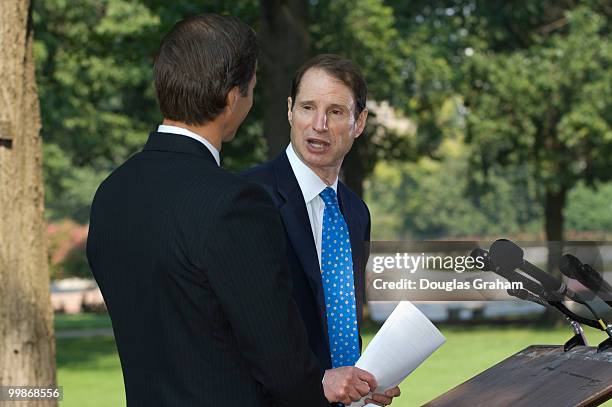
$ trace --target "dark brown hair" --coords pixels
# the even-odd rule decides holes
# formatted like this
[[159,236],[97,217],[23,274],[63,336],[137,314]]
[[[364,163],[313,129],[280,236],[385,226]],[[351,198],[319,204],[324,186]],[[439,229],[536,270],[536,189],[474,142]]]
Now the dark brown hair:
[[357,118],[366,106],[367,96],[367,86],[364,78],[358,66],[350,60],[334,54],[320,54],[311,59],[301,66],[296,73],[292,81],[290,92],[292,100],[292,109],[295,102],[302,78],[307,71],[314,68],[321,69],[331,76],[345,84],[353,93],[356,105],[355,117]]
[[200,125],[213,120],[222,112],[226,105],[227,94],[236,85],[244,97],[247,93],[249,83],[255,73],[258,50],[256,35],[252,29],[235,17],[227,17],[211,14],[204,14],[185,19],[177,23],[162,41],[154,66],[155,88],[161,112],[165,118],[190,124]]

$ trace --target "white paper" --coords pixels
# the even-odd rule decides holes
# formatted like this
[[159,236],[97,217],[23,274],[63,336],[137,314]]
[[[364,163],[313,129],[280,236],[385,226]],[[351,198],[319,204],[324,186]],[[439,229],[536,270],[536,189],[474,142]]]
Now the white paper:
[[[427,317],[410,302],[403,301],[399,303],[369,344],[357,362],[356,366],[373,374],[376,378],[378,386],[374,393],[381,393],[398,385],[437,349],[444,343],[446,339]],[[364,406],[364,397],[361,401],[352,403],[350,407]],[[365,407],[375,407],[375,404],[369,404]]]

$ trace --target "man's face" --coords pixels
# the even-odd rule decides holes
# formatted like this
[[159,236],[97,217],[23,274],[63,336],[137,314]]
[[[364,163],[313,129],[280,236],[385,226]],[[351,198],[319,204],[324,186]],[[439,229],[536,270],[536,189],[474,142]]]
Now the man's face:
[[239,127],[245,119],[253,104],[253,92],[257,81],[256,78],[256,74],[254,74],[248,86],[247,94],[243,97],[237,88],[235,93],[236,97],[235,101],[231,100],[228,102],[232,103],[232,108],[226,131],[224,133],[223,142],[231,141],[234,137]]
[[323,174],[338,173],[344,157],[349,151],[355,139],[362,133],[367,115],[367,110],[362,111],[359,117],[355,119],[356,103],[351,89],[339,80],[318,68],[310,68],[303,76],[292,109],[292,100],[288,97],[288,117],[291,127],[291,142],[296,153],[306,165],[321,177]]

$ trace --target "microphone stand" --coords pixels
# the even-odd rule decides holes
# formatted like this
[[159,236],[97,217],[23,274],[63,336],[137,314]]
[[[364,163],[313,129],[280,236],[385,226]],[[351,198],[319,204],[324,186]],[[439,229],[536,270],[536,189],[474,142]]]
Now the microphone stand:
[[[548,301],[541,298],[524,290],[507,289],[507,293],[511,296],[520,299],[533,302],[546,307],[554,308],[563,313],[565,318],[572,327],[574,334],[569,340],[567,340],[563,346],[564,352],[566,352],[577,346],[588,346],[588,342],[584,333],[584,331],[580,323],[574,320],[567,315],[569,313],[574,315],[572,316],[577,316],[570,311],[562,304],[560,302]],[[598,327],[594,321],[586,321],[589,322]]]

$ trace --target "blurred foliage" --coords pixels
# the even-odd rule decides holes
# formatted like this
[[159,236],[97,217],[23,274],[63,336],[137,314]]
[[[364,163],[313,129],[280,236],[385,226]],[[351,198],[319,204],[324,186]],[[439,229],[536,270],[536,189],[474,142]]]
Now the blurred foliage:
[[612,184],[595,183],[596,191],[595,193],[592,188],[587,186],[583,181],[570,191],[566,210],[567,216],[567,226],[569,230],[576,231],[603,231],[612,232]]
[[560,32],[549,35],[533,35],[534,43],[527,48],[507,53],[492,53],[487,49],[477,49],[464,65],[466,79],[464,88],[469,111],[467,118],[467,133],[470,141],[477,145],[481,154],[473,156],[478,167],[486,169],[497,164],[533,164],[534,176],[542,187],[554,190],[572,187],[580,178],[591,184],[596,179],[610,179],[612,162],[612,72],[609,68],[612,62],[612,45],[605,38],[609,20],[587,7],[580,7],[562,16],[558,23]]
[[[336,52],[351,58],[361,66],[368,81],[371,101],[389,101],[398,116],[411,123],[409,132],[395,129],[373,112],[365,134],[355,146],[358,165],[347,170],[360,172],[357,182],[374,171],[368,182],[368,200],[383,235],[425,237],[462,236],[537,232],[543,225],[545,190],[564,188],[568,191],[567,226],[579,230],[609,230],[610,185],[603,183],[612,173],[612,116],[611,46],[608,38],[612,8],[608,0],[569,1],[434,0],[396,1],[308,0],[311,53]],[[35,51],[44,136],[44,168],[47,214],[51,221],[67,217],[85,223],[96,186],[110,171],[139,149],[161,119],[156,105],[152,83],[152,62],[161,38],[178,19],[205,11],[235,15],[258,30],[260,15],[260,2],[247,0],[206,2],[146,0],[41,0],[34,3]],[[255,93],[255,105],[235,140],[223,147],[223,166],[237,171],[264,160],[267,153],[262,131],[261,88],[267,85],[260,81]]]
[[522,184],[523,175],[509,172],[490,174],[489,188],[477,194],[469,188],[469,148],[461,141],[447,139],[439,149],[445,158],[436,160],[425,157],[416,162],[393,165],[381,163],[377,166],[373,177],[369,182],[366,199],[370,206],[373,222],[372,232],[374,240],[428,239],[503,236],[526,234],[537,234],[541,227],[541,212],[535,201],[534,185]]
[[85,253],[85,248],[88,228],[73,221],[67,219],[60,222],[52,223],[47,228],[48,250],[51,279],[57,279],[71,277],[75,277],[90,278],[91,276]]
[[[206,7],[197,7],[193,2],[181,1],[170,3],[158,1],[94,0],[43,0],[34,2],[35,52],[37,67],[37,78],[41,105],[47,216],[53,221],[67,217],[85,223],[89,215],[89,206],[96,188],[109,172],[142,147],[148,135],[162,119],[157,107],[152,80],[152,63],[163,34],[178,20],[188,15],[205,11],[240,14],[251,13],[250,23],[256,21],[257,2],[235,2]],[[224,148],[224,165],[233,168],[246,166],[264,158],[265,147],[257,137],[259,125],[255,120],[248,120],[242,131],[248,137],[238,137],[236,142]]]
[[[380,203],[383,213],[404,213],[402,230],[408,234],[432,237],[497,233],[514,233],[518,229],[530,230],[533,221],[544,218],[548,237],[562,228],[566,194],[582,179],[585,185],[595,186],[597,180],[610,180],[612,164],[611,47],[608,39],[612,6],[608,1],[534,1],[522,0],[514,2],[469,0],[400,2],[391,0],[386,2],[394,8],[397,27],[409,45],[407,94],[413,95],[405,112],[417,125],[417,143],[421,151],[440,161],[421,160],[416,164],[401,164],[391,188],[396,192],[401,184],[410,189],[415,207],[389,206],[391,197],[387,195]],[[465,167],[445,156],[441,147],[449,138],[466,141]],[[462,99],[450,121],[442,121],[442,108],[453,97]],[[607,205],[590,209],[608,220]],[[579,214],[572,212],[570,227],[586,227],[586,222],[574,223]],[[591,191],[580,196],[569,194],[572,200],[599,195]],[[521,209],[517,213],[507,207],[506,202],[512,202]],[[599,230],[606,230],[605,222],[592,223]],[[489,198],[491,191],[495,191],[496,201]],[[377,192],[373,190],[372,199],[376,200]],[[569,208],[577,211],[578,204]],[[424,216],[414,220],[410,216]]]

